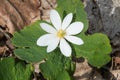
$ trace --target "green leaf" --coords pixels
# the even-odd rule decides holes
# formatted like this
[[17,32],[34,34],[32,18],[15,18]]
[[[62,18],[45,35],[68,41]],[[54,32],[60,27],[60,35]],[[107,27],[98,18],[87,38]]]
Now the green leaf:
[[[60,9],[62,13],[63,12],[66,11],[67,13],[72,12],[74,13],[75,11],[76,6],[78,5],[80,1],[78,0],[57,0],[57,5],[58,3],[57,9]],[[67,6],[65,5],[68,4]]]
[[70,74],[72,76],[74,72],[75,68],[75,64],[70,61],[72,61],[71,58],[67,58],[61,54],[59,50],[54,51],[57,52],[55,54],[51,54],[48,56],[50,57],[45,60],[47,61],[41,64],[40,65],[40,69],[44,77],[48,80],[71,80]]
[[76,53],[77,57],[82,57],[80,56],[87,58],[89,63],[94,66],[99,68],[100,67],[101,67],[106,64],[110,61],[110,55],[109,55],[112,50],[109,39],[108,38],[106,35],[100,33],[96,33],[96,34],[85,36],[83,37],[82,35],[83,42],[84,40],[84,45],[78,47],[77,45],[74,45],[75,51],[78,51]]
[[39,37],[45,33],[40,27],[40,25],[39,27],[40,21],[38,21],[34,23],[24,28],[24,29],[19,32],[17,32],[13,35],[12,42],[12,43],[18,48],[14,50],[14,54],[18,57],[22,59],[27,61],[28,62],[38,62],[42,60],[46,57],[46,49],[44,47],[40,47],[36,45],[36,42]]
[[23,62],[22,61],[18,62],[16,62],[14,58],[10,57],[8,58],[4,58],[0,60],[0,79],[3,80],[31,80],[32,69],[31,71],[31,69],[32,65],[28,64],[27,65]]

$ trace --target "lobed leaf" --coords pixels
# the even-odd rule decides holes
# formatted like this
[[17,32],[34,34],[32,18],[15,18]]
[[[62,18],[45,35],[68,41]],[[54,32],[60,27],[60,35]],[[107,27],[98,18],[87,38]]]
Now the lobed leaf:
[[20,61],[16,62],[14,58],[10,57],[6,58],[4,58],[0,60],[0,79],[3,80],[31,80],[32,79],[31,76],[32,72],[32,68],[31,70],[32,65],[28,64],[26,65],[24,62]]
[[107,36],[103,34],[99,33],[94,33],[96,34],[86,36],[82,36],[82,38],[84,41],[84,45],[78,47],[77,45],[73,45],[75,46],[75,51],[78,51],[76,53],[77,57],[81,57],[81,56],[88,59],[88,61],[91,65],[99,68],[100,67],[101,67],[106,64],[110,61],[110,55],[109,55],[112,50],[111,47],[110,42]]
[[44,59],[45,57],[46,59],[46,49],[43,47],[41,47],[37,46],[36,42],[39,37],[45,33],[40,27],[40,25],[39,27],[40,21],[38,21],[26,27],[22,30],[18,32],[17,32],[13,35],[12,42],[17,48],[14,50],[14,54],[18,57],[22,59],[28,61],[26,62],[31,62],[35,63],[33,62],[38,62]]
[[67,58],[61,54],[59,50],[54,51],[57,52],[55,54],[51,54],[48,56],[50,56],[47,60],[46,58],[46,62],[41,64],[40,65],[40,69],[44,77],[48,80],[71,80],[71,76],[73,75],[75,68],[75,64],[70,61],[72,61],[71,58]]

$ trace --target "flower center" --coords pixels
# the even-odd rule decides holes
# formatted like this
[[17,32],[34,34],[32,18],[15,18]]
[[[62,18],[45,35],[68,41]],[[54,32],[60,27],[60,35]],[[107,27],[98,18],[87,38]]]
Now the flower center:
[[64,30],[60,29],[57,33],[57,35],[59,38],[63,38],[66,34],[66,32]]

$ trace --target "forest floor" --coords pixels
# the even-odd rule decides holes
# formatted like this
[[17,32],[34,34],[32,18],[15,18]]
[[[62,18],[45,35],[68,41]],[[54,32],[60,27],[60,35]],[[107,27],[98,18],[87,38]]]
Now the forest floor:
[[[20,30],[24,28],[24,26],[28,25],[33,22],[37,20],[44,20],[49,21],[49,14],[50,10],[56,7],[57,6],[56,1],[57,0],[28,0],[24,1],[16,0],[8,0],[10,1],[5,0],[1,0],[0,3],[0,57],[3,57],[14,56],[13,53],[14,47],[11,43],[11,39],[14,32]],[[106,65],[102,68],[101,69],[97,69],[91,66],[87,63],[87,60],[82,59],[84,58],[76,59],[76,69],[74,75],[74,79],[77,80],[120,80],[120,54],[119,56],[120,52],[118,50],[116,53],[117,55],[112,54],[111,57],[112,58],[111,62]],[[35,66],[36,67],[35,72],[37,73],[39,72],[37,63]],[[88,31],[88,32],[88,34],[91,34],[93,32],[89,32],[90,29],[91,31],[91,26]],[[19,7],[16,5],[20,5]],[[38,74],[37,76],[39,76]],[[20,4],[21,3],[23,4]]]

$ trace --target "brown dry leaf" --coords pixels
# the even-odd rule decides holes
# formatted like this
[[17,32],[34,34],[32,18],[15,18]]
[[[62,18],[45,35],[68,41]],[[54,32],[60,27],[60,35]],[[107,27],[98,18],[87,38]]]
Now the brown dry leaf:
[[120,80],[120,70],[112,70],[111,73],[115,76],[117,80]]
[[112,57],[112,69],[115,70],[113,69],[117,70],[115,69],[120,69],[120,57]]
[[41,16],[40,16],[42,20],[45,20],[49,22],[50,20],[49,21],[49,16],[50,10],[56,7],[56,0],[40,0],[41,2],[40,10]]
[[2,48],[0,45],[0,55],[4,55],[8,49],[6,46],[2,46]]
[[0,0],[0,25],[3,26],[7,26],[9,30],[10,33],[13,33],[14,31],[22,29],[24,26],[29,24],[35,21],[36,20],[40,19],[40,10],[39,12],[40,1],[38,0]]
[[76,69],[74,75],[74,79],[77,80],[89,80],[89,79],[91,75],[92,68],[88,65],[87,60],[86,60],[82,63],[76,63]]

